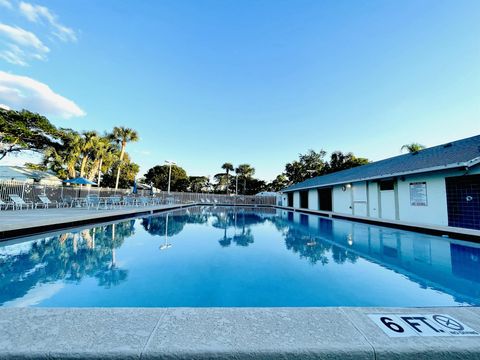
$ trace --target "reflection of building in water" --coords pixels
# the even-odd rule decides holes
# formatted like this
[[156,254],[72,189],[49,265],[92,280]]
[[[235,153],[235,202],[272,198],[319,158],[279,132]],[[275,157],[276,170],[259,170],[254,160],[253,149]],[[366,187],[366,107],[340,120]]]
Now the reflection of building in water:
[[358,223],[340,220],[333,220],[316,216],[281,211],[281,217],[286,220],[295,224],[305,232],[317,234],[318,238],[344,247],[367,259],[406,275],[407,277],[423,286],[427,286],[447,290],[462,301],[467,301],[464,297],[480,297],[480,245],[443,238]]

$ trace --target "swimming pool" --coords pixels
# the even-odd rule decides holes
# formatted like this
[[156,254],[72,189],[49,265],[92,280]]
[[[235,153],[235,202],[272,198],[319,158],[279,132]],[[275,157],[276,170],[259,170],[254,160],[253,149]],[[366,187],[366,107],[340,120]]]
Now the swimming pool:
[[0,243],[0,306],[81,307],[205,307],[256,306],[260,307],[359,306],[435,306],[480,305],[480,246],[476,244],[394,229],[268,208],[193,207],[186,209],[53,233]]

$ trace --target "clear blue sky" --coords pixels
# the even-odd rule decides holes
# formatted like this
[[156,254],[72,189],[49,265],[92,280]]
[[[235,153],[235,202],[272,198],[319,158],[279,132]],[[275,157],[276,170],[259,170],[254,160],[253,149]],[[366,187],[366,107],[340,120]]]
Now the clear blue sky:
[[[258,177],[269,180],[284,170],[284,164],[309,149],[342,150],[375,160],[398,154],[402,144],[414,141],[428,146],[480,133],[480,1],[405,0],[363,1],[201,0],[141,1],[113,0],[91,1],[77,0],[31,1],[0,0],[0,96],[0,103],[15,108],[22,105],[43,108],[56,125],[78,129],[108,130],[118,124],[138,129],[142,141],[127,148],[144,173],[148,168],[167,159],[175,160],[191,175],[215,175],[223,162],[250,163],[256,168]],[[30,36],[14,33],[12,27],[33,33],[40,43]],[[48,86],[52,92],[45,95],[40,83]]]

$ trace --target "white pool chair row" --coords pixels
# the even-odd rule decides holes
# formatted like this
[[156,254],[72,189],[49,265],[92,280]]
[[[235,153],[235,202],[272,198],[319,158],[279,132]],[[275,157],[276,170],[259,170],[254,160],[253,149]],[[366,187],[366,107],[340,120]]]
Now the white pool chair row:
[[0,199],[0,210],[7,210],[10,208],[14,210],[31,209],[56,207],[57,208],[63,207],[95,209],[113,209],[128,206],[148,206],[166,204],[172,204],[176,203],[176,199],[172,197],[165,199],[165,201],[158,197],[150,197],[142,196],[138,197],[132,196],[124,196],[116,195],[105,197],[100,197],[95,194],[88,195],[84,198],[73,198],[69,196],[62,197],[61,201],[52,201],[45,195],[38,195],[39,202],[26,201],[18,195],[14,194],[8,196],[12,201],[5,202]]
[[38,195],[39,202],[27,201],[23,199],[23,198],[16,194],[9,194],[10,201],[6,202],[0,199],[0,210],[8,210],[10,207],[12,210],[35,209],[41,207],[45,208],[49,208],[51,206],[60,207],[64,205],[60,202],[52,201],[45,195]]

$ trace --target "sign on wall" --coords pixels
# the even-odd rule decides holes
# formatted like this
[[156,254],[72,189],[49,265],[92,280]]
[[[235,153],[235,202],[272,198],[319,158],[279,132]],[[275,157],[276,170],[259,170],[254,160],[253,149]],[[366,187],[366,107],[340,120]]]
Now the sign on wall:
[[427,187],[426,182],[413,182],[411,183],[410,184],[410,202],[411,206],[427,206]]
[[480,336],[480,333],[458,320],[449,315],[443,314],[369,314],[370,319],[378,326],[382,329],[384,333],[390,337],[399,337],[422,336],[430,337],[461,336]]

